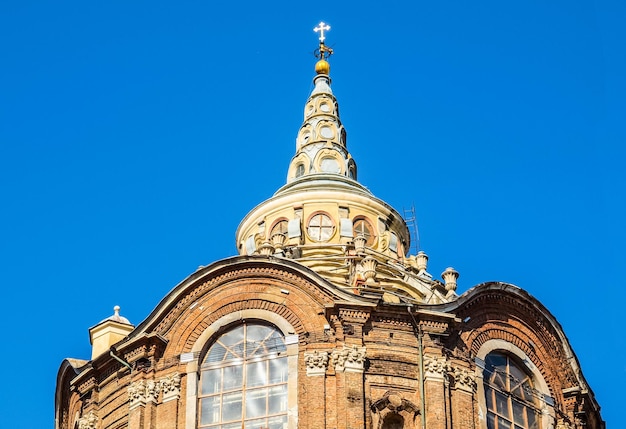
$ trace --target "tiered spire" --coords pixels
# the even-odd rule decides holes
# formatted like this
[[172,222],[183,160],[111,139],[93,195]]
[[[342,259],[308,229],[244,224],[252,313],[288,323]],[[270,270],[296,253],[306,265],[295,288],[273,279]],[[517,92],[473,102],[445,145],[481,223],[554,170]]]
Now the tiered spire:
[[426,255],[407,256],[407,250],[410,246],[410,233],[402,216],[388,204],[377,198],[364,186],[357,182],[357,167],[346,147],[346,132],[340,120],[337,101],[331,89],[329,57],[334,53],[325,43],[326,33],[331,27],[322,21],[314,30],[319,36],[313,89],[305,104],[304,119],[296,139],[296,153],[291,161],[286,184],[276,191],[272,197],[251,210],[241,222],[235,236],[240,254],[293,259],[319,274],[327,281],[353,293],[380,296],[387,302],[409,301],[434,303],[445,302],[454,296],[456,273],[451,270],[446,271],[446,284],[432,280],[432,276],[426,271]]
[[313,30],[319,33],[319,46],[315,53],[319,59],[315,66],[316,75],[313,81],[314,88],[305,105],[304,120],[296,139],[296,153],[290,165],[288,176],[288,182],[313,174],[329,174],[345,176],[356,180],[356,164],[347,150],[346,141],[346,133],[340,120],[337,100],[334,96],[330,86],[331,80],[329,74],[330,66],[327,60],[332,54],[333,50],[325,45],[325,31],[330,30],[330,26],[322,22]]

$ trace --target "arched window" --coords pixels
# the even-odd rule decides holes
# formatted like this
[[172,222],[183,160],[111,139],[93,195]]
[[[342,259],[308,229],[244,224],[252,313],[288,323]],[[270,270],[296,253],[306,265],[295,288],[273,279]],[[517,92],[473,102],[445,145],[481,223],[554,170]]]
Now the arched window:
[[219,336],[208,350],[201,366],[199,393],[199,427],[215,429],[282,429],[287,427],[288,392],[288,369],[285,339],[282,333],[273,326],[257,323],[244,323]]
[[532,376],[524,368],[523,364],[510,355],[498,352],[490,352],[485,358],[485,366],[483,373],[484,390],[487,410],[487,429],[536,429],[540,427],[540,413],[538,409],[536,391],[533,386]]
[[374,230],[371,224],[366,218],[362,217],[358,217],[354,219],[353,224],[354,225],[353,230],[354,236],[363,235],[366,240],[366,246],[371,246],[374,242],[376,237],[374,233]]

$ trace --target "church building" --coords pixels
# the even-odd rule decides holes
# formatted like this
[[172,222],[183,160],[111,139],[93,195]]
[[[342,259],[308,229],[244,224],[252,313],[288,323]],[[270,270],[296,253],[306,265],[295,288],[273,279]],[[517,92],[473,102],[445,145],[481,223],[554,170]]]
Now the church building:
[[540,302],[519,287],[501,282],[482,283],[458,295],[456,281],[460,273],[448,267],[439,280],[428,271],[428,257],[423,251],[409,256],[411,236],[407,224],[398,211],[377,197],[358,181],[356,162],[349,153],[337,101],[331,89],[329,57],[333,52],[325,43],[326,23],[314,28],[319,37],[313,89],[304,106],[304,120],[297,133],[295,153],[287,170],[286,184],[244,216],[236,232],[237,255],[199,268],[171,290],[141,324],[134,326],[115,307],[114,314],[89,329],[92,351],[90,359],[65,359],[59,368],[55,397],[55,429],[604,429],[600,408],[580,369],[579,363],[558,321]]

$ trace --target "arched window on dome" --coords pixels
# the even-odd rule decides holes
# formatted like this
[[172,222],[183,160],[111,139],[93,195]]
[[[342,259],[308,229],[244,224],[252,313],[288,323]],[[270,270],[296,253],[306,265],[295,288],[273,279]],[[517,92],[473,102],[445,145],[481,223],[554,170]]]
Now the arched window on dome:
[[198,428],[206,429],[282,429],[287,427],[288,415],[288,366],[287,347],[283,333],[273,326],[256,322],[246,322],[231,329],[217,337],[206,353],[200,369],[200,381],[198,389]]
[[487,429],[540,429],[540,420],[541,410],[539,409],[538,396],[534,387],[532,375],[516,357],[497,351],[492,351],[485,358],[485,364],[483,372],[483,383],[487,413]]

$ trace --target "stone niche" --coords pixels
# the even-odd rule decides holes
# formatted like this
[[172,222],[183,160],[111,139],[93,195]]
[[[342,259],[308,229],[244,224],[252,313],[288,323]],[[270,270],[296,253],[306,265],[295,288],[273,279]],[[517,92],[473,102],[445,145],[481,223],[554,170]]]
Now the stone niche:
[[382,398],[376,401],[371,405],[373,429],[416,429],[416,420],[420,412],[419,408],[409,401],[403,398],[400,394],[392,392],[387,392]]

